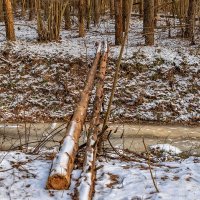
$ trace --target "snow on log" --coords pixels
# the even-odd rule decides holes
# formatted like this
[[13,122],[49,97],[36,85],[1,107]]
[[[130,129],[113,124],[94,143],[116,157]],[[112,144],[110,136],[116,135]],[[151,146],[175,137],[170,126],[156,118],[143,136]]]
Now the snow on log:
[[91,200],[93,195],[95,178],[96,176],[95,163],[96,159],[97,147],[98,139],[97,137],[99,129],[100,117],[101,106],[103,101],[103,93],[104,83],[106,71],[106,66],[108,55],[108,50],[107,43],[105,43],[104,54],[102,57],[100,64],[100,69],[98,75],[98,80],[97,85],[95,103],[94,101],[93,115],[90,124],[89,133],[89,137],[87,143],[86,154],[83,168],[83,172],[80,179],[80,184],[78,188],[78,195],[79,195],[78,199],[81,200]]
[[97,67],[99,62],[101,51],[101,43],[99,43],[95,59],[91,68],[88,74],[86,84],[84,90],[82,91],[80,100],[76,107],[76,109],[74,112],[72,119],[69,124],[63,144],[59,152],[55,158],[54,158],[51,170],[50,169],[50,174],[47,183],[47,189],[55,189],[57,190],[68,189],[70,185],[70,179],[71,173],[74,167],[74,162],[78,149],[78,145],[80,134],[82,130],[84,121],[85,121],[87,111],[90,95],[91,92],[94,84],[94,80],[96,75]]

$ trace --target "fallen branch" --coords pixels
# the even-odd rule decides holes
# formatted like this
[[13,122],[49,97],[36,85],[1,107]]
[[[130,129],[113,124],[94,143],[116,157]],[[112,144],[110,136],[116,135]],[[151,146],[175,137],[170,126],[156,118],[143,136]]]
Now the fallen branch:
[[101,43],[99,43],[96,56],[87,78],[87,81],[84,89],[81,94],[81,98],[79,103],[77,105],[71,121],[67,129],[66,137],[65,138],[62,146],[59,153],[57,155],[53,161],[52,168],[51,167],[50,175],[47,182],[47,189],[58,189],[56,190],[68,189],[70,185],[71,178],[71,174],[74,167],[75,156],[76,156],[78,150],[78,146],[80,134],[81,133],[86,116],[89,100],[91,91],[92,91],[93,86],[97,68],[97,66],[99,62],[101,51]]

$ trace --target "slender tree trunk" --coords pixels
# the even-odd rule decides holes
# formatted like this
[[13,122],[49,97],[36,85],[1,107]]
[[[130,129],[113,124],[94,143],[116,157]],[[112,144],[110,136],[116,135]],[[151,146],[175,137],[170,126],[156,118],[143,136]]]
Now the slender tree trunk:
[[6,36],[7,40],[14,41],[16,40],[14,26],[14,22],[12,8],[11,1],[9,0],[3,0],[4,17],[6,28]]
[[106,7],[106,0],[101,0],[100,11],[100,15],[105,15]]
[[80,37],[84,37],[85,35],[85,24],[84,26],[85,23],[84,22],[85,18],[84,20],[85,17],[84,0],[79,0],[79,35]]
[[140,0],[139,9],[140,18],[143,18],[144,11],[143,13],[144,9],[144,4],[143,0]]
[[114,18],[115,12],[114,8],[115,2],[114,0],[110,0],[110,17],[113,18]]
[[157,24],[157,20],[158,10],[159,4],[159,0],[154,0],[154,25],[156,28]]
[[94,24],[96,27],[99,23],[100,13],[100,5],[99,0],[94,0]]
[[21,12],[22,17],[24,17],[26,13],[26,0],[21,0],[22,5]]
[[91,28],[90,27],[91,13],[92,4],[92,0],[86,0],[86,7],[87,21],[87,29]]
[[195,12],[196,4],[196,0],[189,0],[189,5],[187,14],[186,23],[185,36],[186,38],[190,38],[190,39],[194,38],[194,34],[195,18]]
[[31,0],[29,0],[29,19],[31,22],[34,18],[35,14],[35,7],[34,4],[35,6],[35,1]]
[[16,12],[17,4],[18,3],[17,0],[12,0],[12,7],[14,12]]
[[129,15],[128,11],[129,13],[129,0],[123,0],[123,32],[125,32],[126,26],[126,22],[128,18],[128,13]]
[[3,12],[3,0],[0,0],[0,22],[3,22],[4,21]]
[[153,45],[154,45],[154,0],[145,0],[144,3],[144,13],[143,26],[145,27],[143,27],[145,38],[145,44],[150,46]]
[[67,3],[64,14],[65,24],[65,30],[70,30],[71,29],[71,25],[70,12],[70,0],[67,0]]
[[122,0],[115,0],[115,45],[119,45],[122,44],[123,36],[123,27],[122,12]]

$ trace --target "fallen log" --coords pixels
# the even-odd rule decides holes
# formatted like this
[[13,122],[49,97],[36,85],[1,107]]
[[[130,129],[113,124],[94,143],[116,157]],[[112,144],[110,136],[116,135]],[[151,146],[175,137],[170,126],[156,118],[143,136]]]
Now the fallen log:
[[74,167],[75,156],[76,156],[78,150],[78,146],[80,134],[81,133],[86,116],[89,101],[90,95],[91,92],[94,84],[94,80],[96,75],[97,68],[99,61],[101,53],[101,43],[99,43],[95,59],[87,77],[87,81],[84,90],[82,91],[80,100],[76,107],[76,110],[75,110],[72,118],[67,129],[66,136],[63,142],[63,144],[59,152],[53,161],[52,168],[51,168],[47,183],[47,189],[55,189],[57,190],[68,189],[70,185],[71,175],[71,173]]
[[88,139],[87,143],[86,152],[83,169],[80,180],[80,184],[78,188],[78,199],[81,200],[91,200],[93,195],[95,182],[96,174],[96,164],[95,166],[97,150],[98,136],[100,120],[100,114],[104,96],[103,94],[104,88],[104,82],[105,78],[107,61],[108,57],[108,47],[106,42],[105,44],[104,53],[101,60],[100,65],[100,69],[99,69],[97,86],[96,91],[96,96],[94,104],[92,119],[91,118],[88,134]]

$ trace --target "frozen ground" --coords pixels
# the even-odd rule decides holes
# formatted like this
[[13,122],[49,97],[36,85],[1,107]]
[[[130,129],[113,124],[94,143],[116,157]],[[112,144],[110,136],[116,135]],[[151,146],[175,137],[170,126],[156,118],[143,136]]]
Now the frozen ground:
[[[169,162],[161,162],[152,166],[155,179],[158,188],[160,192],[156,194],[150,175],[148,166],[144,160],[139,160],[142,162],[127,162],[120,160],[107,158],[106,160],[102,158],[97,162],[98,168],[94,199],[97,200],[107,200],[111,199],[122,200],[142,200],[146,199],[157,200],[169,200],[173,199],[182,200],[195,200],[199,199],[200,193],[200,158],[191,157],[185,160],[180,160]],[[45,186],[52,162],[53,152],[42,152],[38,155],[27,154],[15,151],[17,152],[0,152],[0,199],[3,200],[23,200],[27,199],[32,200],[36,199],[49,200],[63,199],[68,200],[72,199],[75,190],[77,181],[80,175],[81,170],[77,168],[73,171],[72,178],[72,183],[69,190],[63,191],[51,191],[45,190]]]
[[[10,66],[0,59],[0,117],[1,121],[14,121],[18,120],[41,121],[63,120],[70,117],[73,111],[73,106],[78,99],[80,90],[83,88],[86,75],[95,53],[94,43],[97,41],[107,40],[110,44],[110,57],[106,82],[105,109],[107,104],[112,82],[114,70],[114,64],[119,52],[119,47],[114,45],[114,25],[112,21],[104,19],[97,28],[92,28],[87,34],[85,38],[79,38],[75,26],[72,31],[64,31],[63,29],[60,42],[42,43],[37,43],[37,34],[35,28],[35,22],[29,22],[21,20],[16,21],[16,27],[17,42],[10,44],[6,43],[5,38],[1,33],[0,38],[0,56],[14,64]],[[142,24],[140,20],[133,18],[128,41],[124,54],[122,64],[122,70],[120,76],[111,116],[113,120],[140,121],[151,121],[171,123],[199,123],[200,115],[200,64],[200,50],[199,37],[196,38],[197,44],[194,46],[190,46],[190,42],[179,37],[180,33],[180,29],[171,29],[171,38],[168,38],[168,30],[159,28],[156,32],[156,44],[152,47],[148,47],[144,46],[144,38],[142,38]],[[158,22],[158,26],[165,26],[165,20]],[[0,32],[3,32],[3,26],[0,26]],[[176,25],[176,21],[171,21]]]

